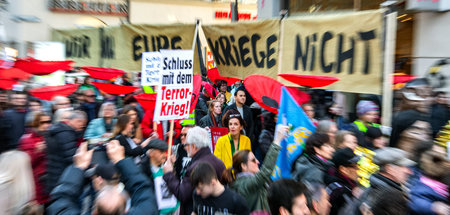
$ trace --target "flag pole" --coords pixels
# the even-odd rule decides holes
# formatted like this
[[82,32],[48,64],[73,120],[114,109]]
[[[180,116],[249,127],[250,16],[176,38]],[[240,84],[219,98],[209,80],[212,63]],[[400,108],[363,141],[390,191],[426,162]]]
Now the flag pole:
[[172,120],[174,119],[170,120],[170,124],[169,137],[169,141],[168,145],[169,143],[168,152],[168,157],[170,157],[172,153],[173,137],[174,124],[174,120]]

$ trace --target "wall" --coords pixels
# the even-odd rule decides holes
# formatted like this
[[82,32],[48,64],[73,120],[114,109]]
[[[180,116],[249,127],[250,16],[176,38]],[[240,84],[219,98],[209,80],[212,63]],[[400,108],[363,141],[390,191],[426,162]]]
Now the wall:
[[[448,28],[450,20],[450,12],[441,13],[431,12],[422,12],[415,15],[414,27],[413,62],[413,75],[422,76],[428,72],[430,67],[439,60],[445,58],[450,58],[450,28]],[[447,76],[447,85],[446,89],[450,92],[450,65],[442,67],[441,73]]]

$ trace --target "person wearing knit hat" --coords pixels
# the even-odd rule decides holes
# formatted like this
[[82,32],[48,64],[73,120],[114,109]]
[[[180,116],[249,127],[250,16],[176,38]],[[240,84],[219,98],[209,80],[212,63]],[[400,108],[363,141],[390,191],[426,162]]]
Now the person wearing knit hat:
[[367,131],[368,127],[375,127],[379,128],[380,126],[381,125],[375,123],[376,119],[378,118],[379,112],[379,107],[372,101],[366,100],[362,100],[357,103],[356,110],[358,117],[358,119],[354,121],[351,125],[351,129],[350,130],[354,132],[356,137],[357,137],[359,146],[360,145],[364,145],[364,141],[365,137],[364,136]]

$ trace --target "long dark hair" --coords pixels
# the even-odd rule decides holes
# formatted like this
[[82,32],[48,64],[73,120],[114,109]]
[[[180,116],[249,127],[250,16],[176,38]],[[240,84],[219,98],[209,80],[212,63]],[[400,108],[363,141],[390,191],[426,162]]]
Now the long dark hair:
[[222,173],[221,182],[224,184],[230,184],[234,182],[236,177],[235,176],[240,173],[243,172],[242,169],[242,164],[246,164],[248,161],[249,155],[251,151],[249,150],[238,150],[233,156],[233,164],[231,168],[227,169]]
[[266,112],[262,114],[263,118],[263,128],[273,133],[275,130],[276,125],[275,120],[275,114],[271,112]]
[[129,116],[125,114],[120,114],[118,118],[113,131],[113,135],[112,136],[114,137],[120,134],[125,129],[127,125],[130,121],[130,116]]
[[[229,128],[229,120],[233,118],[234,118],[238,119],[240,123],[243,127],[244,128],[246,127],[246,123],[245,121],[240,114],[240,112],[234,109],[231,109],[227,111],[222,118],[222,126],[228,128]],[[241,133],[243,133],[243,130],[241,130]]]

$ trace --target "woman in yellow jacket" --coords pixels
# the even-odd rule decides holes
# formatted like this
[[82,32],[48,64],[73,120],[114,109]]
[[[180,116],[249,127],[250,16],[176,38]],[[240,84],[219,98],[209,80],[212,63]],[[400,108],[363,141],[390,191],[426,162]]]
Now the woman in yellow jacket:
[[242,134],[245,123],[238,111],[230,110],[224,115],[223,126],[228,125],[229,130],[228,134],[223,136],[218,139],[215,147],[214,154],[218,158],[223,161],[227,169],[231,167],[233,162],[232,159],[234,153],[240,150],[251,150],[251,144],[250,139],[246,136]]

